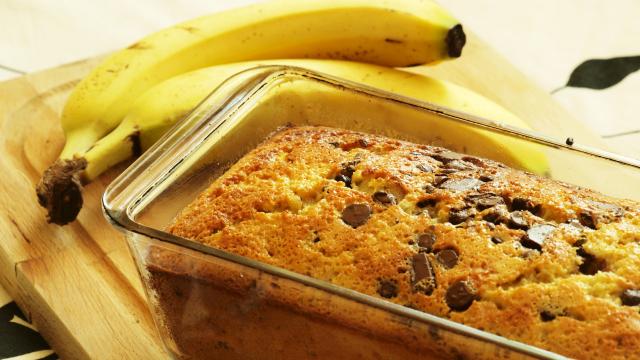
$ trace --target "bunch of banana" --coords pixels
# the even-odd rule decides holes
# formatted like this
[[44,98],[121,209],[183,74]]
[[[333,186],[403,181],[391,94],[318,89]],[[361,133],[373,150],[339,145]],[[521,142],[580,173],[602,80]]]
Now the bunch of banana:
[[[82,205],[81,185],[90,182],[110,167],[147,149],[170,127],[189,112],[214,88],[231,75],[258,65],[291,65],[306,68],[487,117],[497,118],[517,126],[527,126],[496,105],[469,91],[445,82],[390,68],[429,63],[459,56],[466,40],[461,26],[441,8],[430,1],[412,0],[345,0],[341,1],[309,0],[275,0],[192,20],[158,32],[111,56],[95,69],[75,88],[65,106],[61,120],[66,139],[65,146],[57,161],[46,170],[36,189],[39,203],[48,210],[48,221],[63,225],[75,219]],[[541,163],[533,159],[524,167],[533,168]],[[300,60],[267,60],[293,57]],[[310,60],[305,58],[352,60]]]
[[246,7],[198,18],[155,33],[112,55],[90,73],[73,91],[64,108],[61,121],[66,138],[66,144],[58,159],[44,174],[37,187],[38,202],[48,210],[48,221],[64,225],[74,219],[82,205],[81,183],[92,179],[92,175],[82,175],[89,163],[84,156],[98,141],[118,126],[129,112],[135,100],[156,84],[180,74],[209,66],[249,60],[288,58],[312,58],[343,59],[396,67],[428,63],[459,56],[466,40],[461,26],[448,13],[431,1],[411,0],[347,0],[337,1],[315,0],[272,0]]

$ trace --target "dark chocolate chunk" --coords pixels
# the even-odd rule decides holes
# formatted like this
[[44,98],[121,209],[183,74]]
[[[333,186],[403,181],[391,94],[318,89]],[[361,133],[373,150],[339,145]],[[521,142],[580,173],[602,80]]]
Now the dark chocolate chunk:
[[392,298],[397,296],[398,294],[398,288],[396,280],[380,279],[379,282],[377,291],[379,295],[385,298]]
[[481,159],[476,157],[465,155],[467,156],[463,156],[462,160],[469,163],[482,167],[485,166],[485,162]]
[[425,164],[419,164],[415,167],[422,171],[428,173],[433,172],[433,168],[429,165]]
[[525,247],[532,249],[542,251],[542,246],[547,237],[555,230],[554,226],[546,224],[538,224],[533,226],[528,230],[521,240],[521,244]]
[[496,224],[500,223],[502,219],[502,215],[497,211],[494,210],[483,215],[483,220],[488,222],[491,223]]
[[529,225],[527,220],[525,217],[525,212],[523,211],[513,211],[509,216],[509,220],[508,224],[510,228],[516,229],[520,229],[524,230],[528,229]]
[[511,204],[511,210],[530,210],[535,206],[533,202],[530,200],[523,198],[513,198]]
[[498,237],[493,236],[492,235],[491,240],[494,244],[500,244],[504,241],[502,239]]
[[[580,235],[585,229],[583,225],[581,225],[577,219],[572,219],[564,223],[560,224],[559,227],[570,233],[574,235]],[[576,246],[575,243],[574,246]]]
[[368,204],[364,203],[359,204],[353,204],[349,205],[343,210],[342,215],[342,220],[347,224],[355,228],[356,228],[366,223],[371,214],[371,210]]
[[450,210],[449,216],[449,220],[448,220],[451,224],[456,225],[462,223],[468,219],[471,215],[470,213],[470,209],[466,208],[464,209],[457,209],[459,210],[454,209]]
[[464,178],[462,179],[449,179],[442,183],[439,187],[445,189],[455,191],[459,191],[476,190],[483,183],[479,180],[474,178]]
[[344,186],[351,188],[351,178],[342,174],[338,174],[334,179],[336,181],[342,182],[346,185]]
[[454,249],[444,249],[436,253],[436,258],[445,268],[449,269],[454,268],[458,261],[458,254],[456,250]]
[[471,170],[476,168],[473,164],[460,160],[452,160],[444,165],[445,168],[450,169],[462,171],[467,170]]
[[627,289],[622,293],[621,298],[620,296],[623,305],[628,306],[635,306],[640,305],[640,289]]
[[543,322],[546,322],[554,320],[556,317],[556,315],[548,311],[545,310],[540,313],[540,317]]
[[584,240],[580,239],[582,240],[579,240],[573,245],[578,247],[578,249],[576,251],[577,255],[581,256],[582,257],[588,257],[592,256],[591,254],[587,253],[585,249],[583,248],[582,244],[584,244]]
[[581,245],[577,250],[577,254],[583,258],[583,260],[579,267],[579,271],[583,274],[588,275],[595,275],[599,271],[605,270],[607,265],[606,260],[597,258],[593,255],[588,253]]
[[452,310],[457,311],[464,311],[468,309],[476,298],[475,292],[471,285],[466,281],[457,281],[449,287],[446,293],[445,299],[447,304]]
[[448,177],[443,175],[436,175],[434,178],[433,184],[434,186],[438,186],[448,180]]
[[423,185],[423,189],[428,193],[431,193],[437,189],[433,186],[434,185],[428,184],[424,186]]
[[485,182],[490,182],[494,180],[494,178],[492,176],[488,175],[482,175],[478,178],[482,181]]
[[485,196],[478,198],[475,200],[476,206],[479,210],[485,210],[485,209],[493,207],[499,204],[503,204],[504,202],[503,198],[499,196],[495,195],[487,195],[489,196]]
[[596,223],[593,214],[592,214],[588,212],[582,212],[578,215],[578,219],[581,225],[588,227],[592,229],[596,229]]
[[446,164],[446,163],[450,162],[454,160],[461,160],[463,157],[463,155],[455,152],[449,151],[443,151],[443,152],[432,155],[433,158]]
[[448,168],[439,168],[437,172],[438,174],[447,175],[455,173],[459,171],[460,170]]
[[436,278],[431,264],[426,254],[422,253],[419,253],[414,255],[412,260],[413,274],[412,284],[414,291],[420,292],[426,295],[431,295],[436,286]]
[[428,253],[432,251],[437,238],[436,237],[435,233],[429,232],[425,232],[427,233],[420,234],[417,239],[417,243],[420,249],[420,252],[424,252]]
[[427,198],[425,199],[420,200],[415,204],[420,208],[424,208],[429,206],[431,207],[436,205],[437,203],[437,199],[433,198]]
[[597,209],[602,211],[604,212],[611,213],[612,216],[618,217],[622,216],[624,213],[624,209],[621,207],[615,204],[607,203],[596,201],[590,201],[588,202],[597,208]]
[[355,166],[357,165],[358,161],[352,161],[342,164],[342,169],[340,173],[341,174],[350,178],[352,177],[354,172],[355,172]]
[[385,205],[392,205],[396,204],[396,200],[393,194],[388,193],[383,191],[378,191],[374,193],[372,197],[374,201],[378,202]]

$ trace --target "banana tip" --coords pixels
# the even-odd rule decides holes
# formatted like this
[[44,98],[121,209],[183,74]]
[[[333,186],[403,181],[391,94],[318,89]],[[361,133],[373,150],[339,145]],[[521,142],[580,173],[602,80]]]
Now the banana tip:
[[447,51],[449,56],[455,58],[460,57],[462,53],[462,50],[466,43],[466,35],[461,24],[457,24],[450,29],[449,30],[445,39],[447,47]]
[[81,194],[82,185],[80,179],[80,175],[87,165],[87,161],[83,158],[77,158],[73,159],[59,159],[46,170],[36,187],[36,191],[39,204],[47,210],[47,218],[48,222],[60,225],[64,225],[74,220],[79,212],[83,204],[82,193]]

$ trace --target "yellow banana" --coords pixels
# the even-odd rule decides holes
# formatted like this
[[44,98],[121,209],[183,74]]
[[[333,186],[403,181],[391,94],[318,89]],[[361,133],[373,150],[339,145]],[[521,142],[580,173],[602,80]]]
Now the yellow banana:
[[[374,65],[344,61],[324,60],[272,60],[244,62],[214,66],[187,73],[170,79],[150,89],[135,102],[119,126],[89,149],[83,157],[76,159],[86,165],[82,169],[72,168],[73,176],[62,177],[60,192],[74,194],[73,201],[80,192],[80,183],[68,179],[81,177],[83,182],[91,181],[112,166],[133,156],[149,147],[170,127],[189,112],[217,86],[230,76],[240,71],[261,65],[287,65],[305,68],[440,105],[503,122],[517,127],[528,128],[527,124],[496,104],[468,90],[450,83],[425,76]],[[455,132],[460,127],[452,127],[451,131],[433,131],[440,134],[450,132],[449,144],[461,143],[474,144],[481,153],[484,149],[488,157],[500,156],[500,160],[539,173],[547,170],[546,158],[538,152],[522,150],[522,145],[508,144],[508,140],[480,130],[465,133]],[[323,94],[323,99],[334,104],[336,108],[343,106],[347,108],[353,104],[350,99],[340,99],[344,94]],[[416,123],[416,131],[424,131],[424,124]],[[304,93],[305,89],[295,89],[300,93]],[[287,101],[283,97],[278,101]]]
[[81,155],[96,141],[118,125],[135,99],[150,87],[164,80],[185,72],[212,65],[249,60],[287,58],[328,58],[354,60],[394,67],[428,63],[460,55],[465,39],[461,26],[443,9],[431,1],[419,0],[346,0],[338,1],[316,0],[274,0],[195,19],[152,34],[129,47],[112,55],[96,68],[74,89],[63,111],[61,124],[68,139],[59,158],[68,159]]

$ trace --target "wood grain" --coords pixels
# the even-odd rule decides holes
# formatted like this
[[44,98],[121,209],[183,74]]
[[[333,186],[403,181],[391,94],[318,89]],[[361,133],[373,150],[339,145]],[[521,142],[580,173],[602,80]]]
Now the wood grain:
[[[40,174],[55,158],[63,146],[63,136],[59,123],[59,115],[65,100],[72,88],[97,62],[97,58],[29,75],[0,84],[0,180],[0,281],[59,354],[66,359],[96,358],[107,359],[151,359],[167,357],[156,331],[145,301],[141,284],[122,235],[116,232],[103,218],[100,207],[100,197],[106,185],[117,173],[116,169],[85,188],[85,205],[76,222],[64,227],[46,224],[44,212],[37,204],[34,188]],[[546,94],[534,85],[502,58],[472,35],[462,58],[435,66],[419,67],[411,70],[450,80],[487,96],[515,113],[541,132],[561,138],[571,136],[587,144],[604,147],[599,138],[585,129]]]

